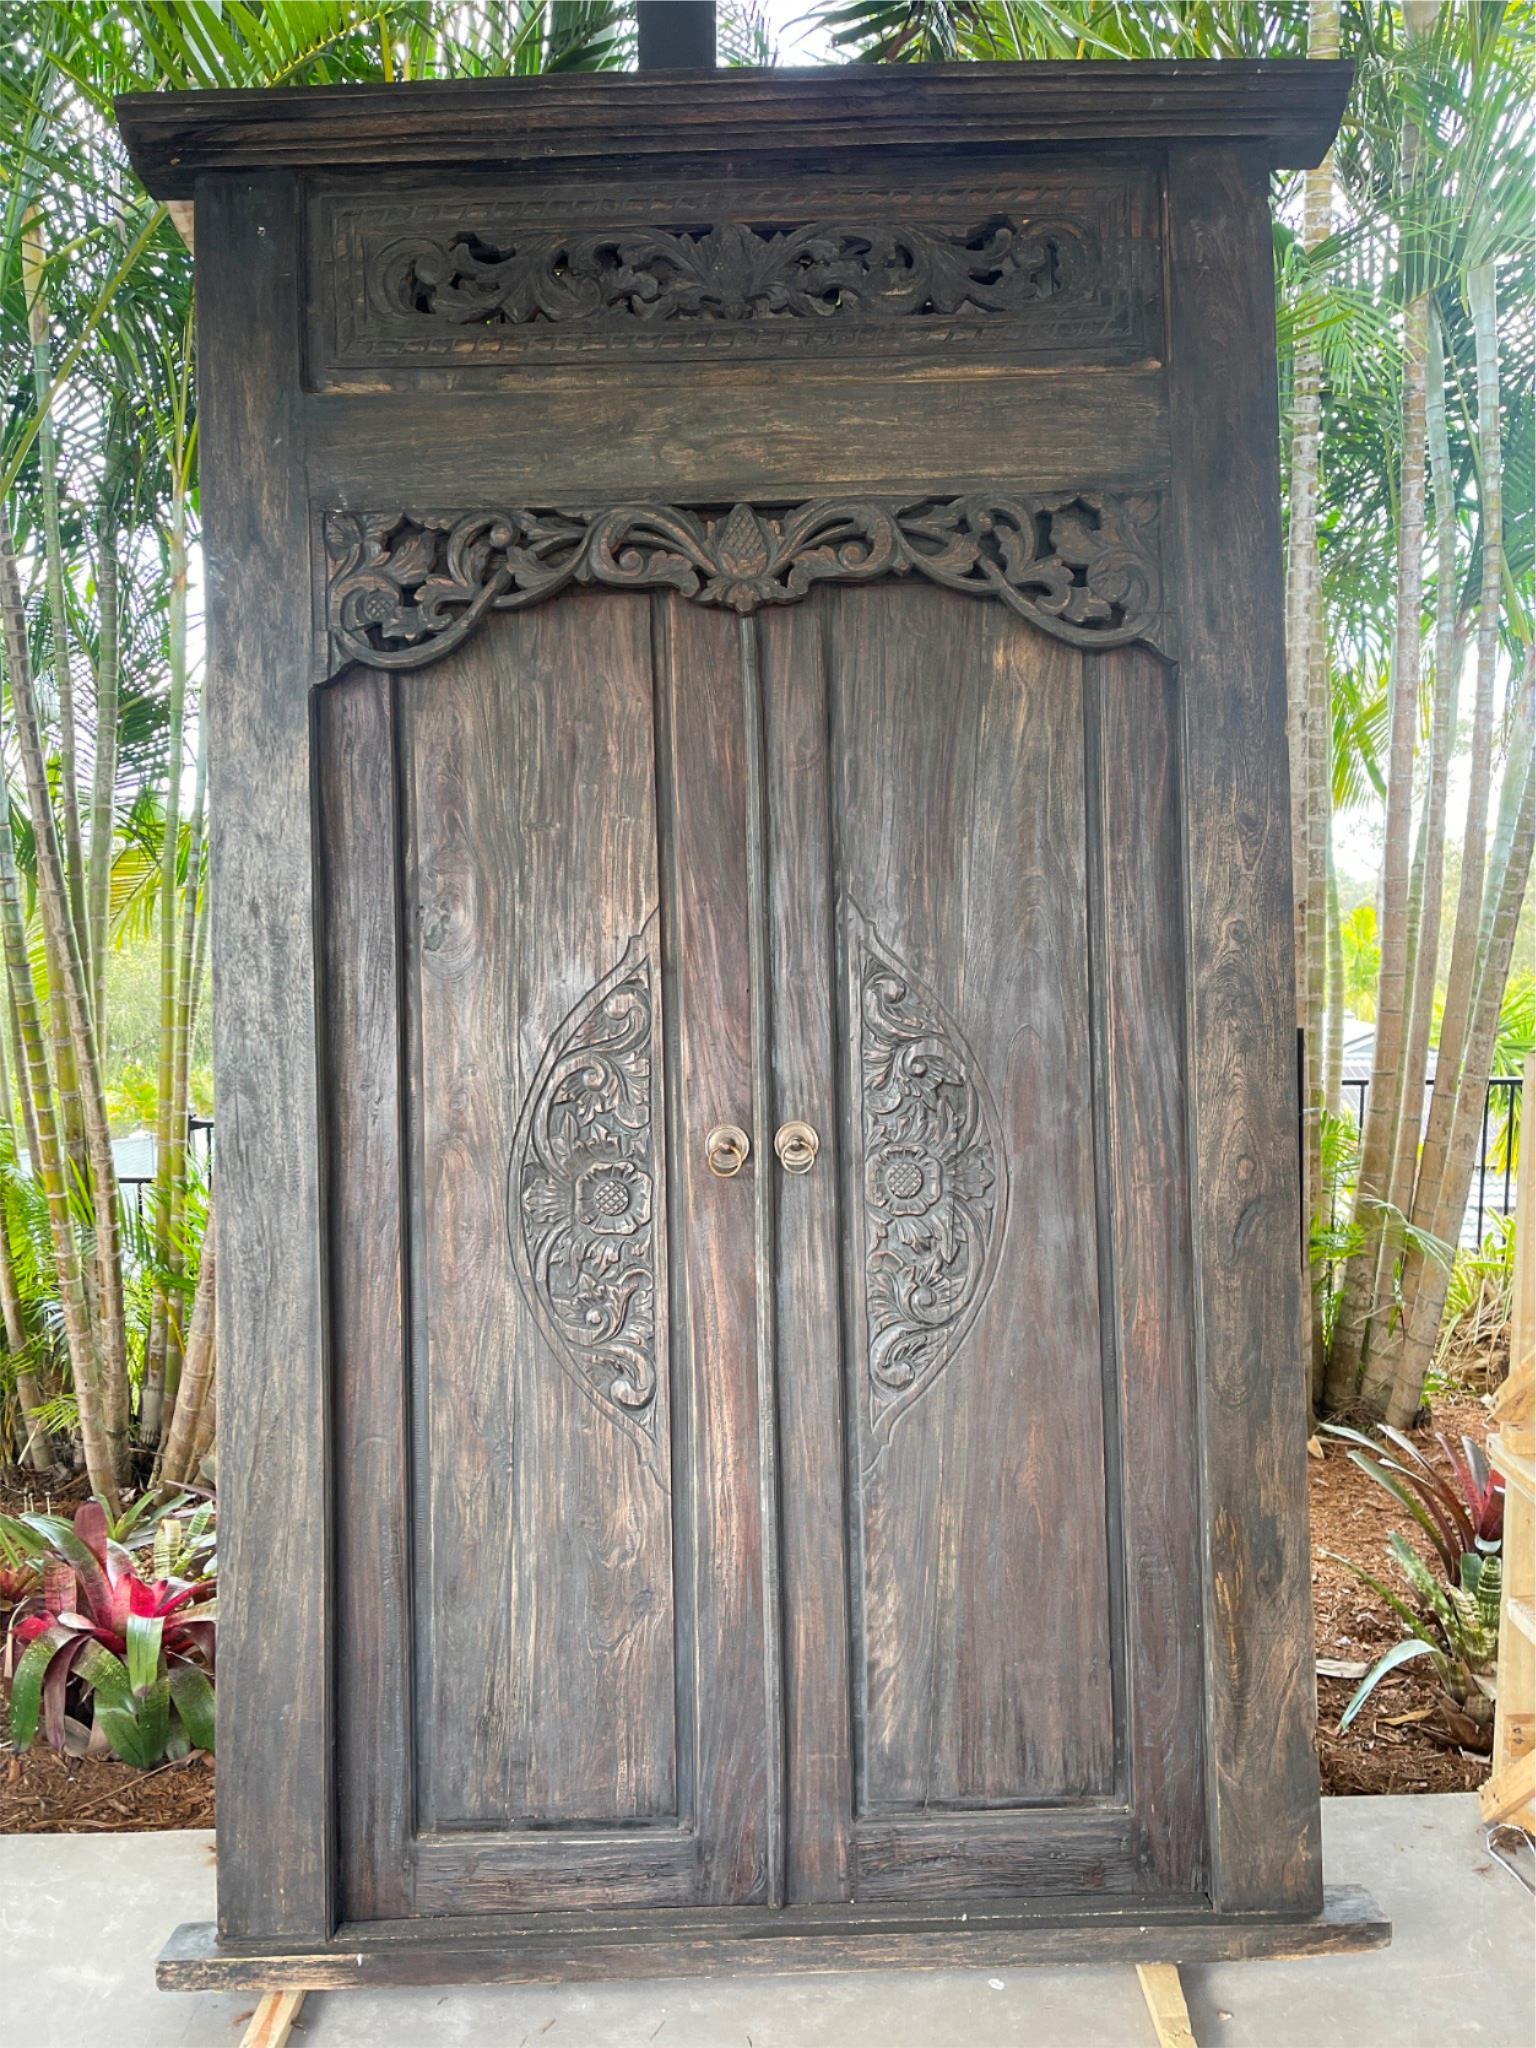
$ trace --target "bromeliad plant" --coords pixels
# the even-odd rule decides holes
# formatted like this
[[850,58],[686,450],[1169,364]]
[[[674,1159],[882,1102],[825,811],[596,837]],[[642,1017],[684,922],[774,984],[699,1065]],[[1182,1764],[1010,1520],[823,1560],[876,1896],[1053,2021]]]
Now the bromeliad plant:
[[15,1663],[11,1695],[12,1738],[19,1750],[29,1747],[38,1734],[54,1749],[108,1749],[123,1762],[142,1769],[214,1744],[214,1664],[217,1611],[215,1567],[210,1541],[211,1510],[199,1509],[188,1523],[171,1516],[157,1529],[148,1577],[132,1551],[109,1534],[106,1511],[94,1499],[78,1508],[72,1523],[53,1516],[27,1515],[15,1519],[34,1538],[42,1587],[17,1610],[9,1629]]
[[1365,1675],[1340,1718],[1341,1731],[1351,1724],[1376,1686],[1392,1671],[1411,1660],[1428,1657],[1444,1696],[1442,1716],[1449,1734],[1460,1746],[1486,1753],[1491,1741],[1500,1608],[1501,1558],[1491,1555],[1464,1553],[1455,1585],[1439,1580],[1400,1531],[1388,1535],[1388,1550],[1415,1598],[1406,1602],[1354,1561],[1329,1552],[1377,1595],[1410,1632],[1382,1655]]
[[1330,1427],[1327,1432],[1357,1445],[1348,1455],[1410,1513],[1431,1544],[1439,1574],[1399,1530],[1388,1534],[1388,1552],[1409,1592],[1406,1600],[1353,1560],[1329,1553],[1375,1593],[1408,1631],[1368,1671],[1340,1717],[1341,1730],[1350,1725],[1378,1684],[1391,1672],[1411,1660],[1428,1657],[1444,1696],[1442,1714],[1448,1734],[1462,1746],[1486,1751],[1491,1733],[1500,1610],[1504,1485],[1480,1446],[1464,1435],[1459,1451],[1437,1432],[1438,1457],[1427,1459],[1404,1433],[1385,1425],[1381,1432],[1396,1457],[1372,1439],[1345,1427]]
[[1479,1444],[1464,1434],[1458,1452],[1441,1432],[1435,1432],[1438,1459],[1426,1458],[1403,1431],[1384,1424],[1379,1432],[1391,1450],[1356,1430],[1337,1425],[1323,1425],[1326,1433],[1356,1445],[1349,1458],[1408,1511],[1432,1543],[1449,1585],[1461,1583],[1463,1557],[1498,1553],[1503,1533],[1504,1485]]

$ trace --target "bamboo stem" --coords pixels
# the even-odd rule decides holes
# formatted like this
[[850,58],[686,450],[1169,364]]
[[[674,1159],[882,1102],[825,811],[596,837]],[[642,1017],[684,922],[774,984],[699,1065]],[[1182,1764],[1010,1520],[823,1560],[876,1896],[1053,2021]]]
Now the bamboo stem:
[[215,1237],[210,1226],[205,1237],[186,1348],[180,1388],[167,1433],[160,1468],[161,1483],[168,1486],[180,1485],[195,1474],[199,1431],[215,1371],[216,1336]]
[[[34,833],[37,885],[55,1022],[53,1084],[59,1108],[59,1132],[67,1140],[69,1114],[79,1115],[85,1136],[96,1245],[95,1335],[88,1354],[98,1374],[102,1425],[114,1491],[127,1474],[128,1382],[115,1170],[107,1114],[76,932],[70,914],[27,644],[20,588],[8,531],[0,517],[0,609],[3,613],[12,707]],[[12,970],[17,1003],[23,1009],[33,986],[23,938],[21,957]],[[47,1143],[47,1121],[37,1089],[49,1086],[46,1062],[31,1073],[40,1140]],[[26,993],[15,977],[25,973]]]

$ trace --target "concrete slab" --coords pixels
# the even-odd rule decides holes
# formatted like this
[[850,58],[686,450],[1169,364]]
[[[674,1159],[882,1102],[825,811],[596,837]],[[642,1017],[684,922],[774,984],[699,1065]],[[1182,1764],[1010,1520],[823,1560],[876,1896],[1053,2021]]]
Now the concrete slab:
[[[1151,2048],[1153,2035],[1130,1967],[924,1975],[884,1973],[576,1987],[315,1995],[293,2039],[302,2048],[701,2048]],[[1323,1812],[1330,1875],[1368,1885],[1397,1924],[1395,1946],[1382,1953],[1301,1963],[1246,1963],[1184,1972],[1196,2038],[1205,2048],[1531,2048],[1536,2035],[1531,1899],[1488,1855],[1472,1796],[1328,1800]],[[31,2048],[233,2048],[252,2000],[228,1995],[159,1995],[152,1985],[153,1958],[174,1922],[213,1916],[212,1836],[181,1835],[0,1837],[0,1951],[6,1960],[3,2009]]]

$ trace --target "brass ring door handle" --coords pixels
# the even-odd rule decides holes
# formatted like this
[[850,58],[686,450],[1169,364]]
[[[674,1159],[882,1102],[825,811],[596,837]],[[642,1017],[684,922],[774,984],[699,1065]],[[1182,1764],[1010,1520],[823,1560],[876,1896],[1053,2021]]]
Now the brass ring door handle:
[[711,1172],[718,1177],[729,1178],[738,1174],[750,1154],[751,1144],[746,1132],[736,1125],[719,1125],[710,1130],[705,1141],[706,1164]]
[[808,1174],[814,1165],[819,1149],[819,1136],[813,1127],[802,1121],[790,1121],[780,1127],[775,1138],[775,1150],[780,1163],[786,1172],[798,1175]]

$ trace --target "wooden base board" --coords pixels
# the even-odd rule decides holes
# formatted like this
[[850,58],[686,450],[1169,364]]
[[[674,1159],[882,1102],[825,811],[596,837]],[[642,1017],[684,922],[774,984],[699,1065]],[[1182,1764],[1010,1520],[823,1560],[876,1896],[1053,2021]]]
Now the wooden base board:
[[1126,1910],[1031,1913],[994,1905],[938,1916],[811,1908],[678,1912],[604,1921],[565,1913],[557,1926],[525,1922],[488,1933],[429,1921],[345,1930],[325,1945],[257,1948],[220,1944],[212,1924],[178,1927],[158,1961],[157,1982],[166,1990],[320,1990],[352,1985],[377,1987],[642,1979],[714,1973],[833,1972],[860,1969],[995,1968],[1094,1962],[1177,1963],[1337,1954],[1386,1946],[1392,1929],[1368,1894],[1356,1887],[1328,1888],[1322,1914],[1304,1919]]
[[241,2040],[240,2048],[285,2048],[308,1994],[303,1990],[264,1994]]
[[1156,2036],[1157,2048],[1198,2048],[1192,2029],[1177,1965],[1164,1963],[1137,1965],[1139,1981]]

